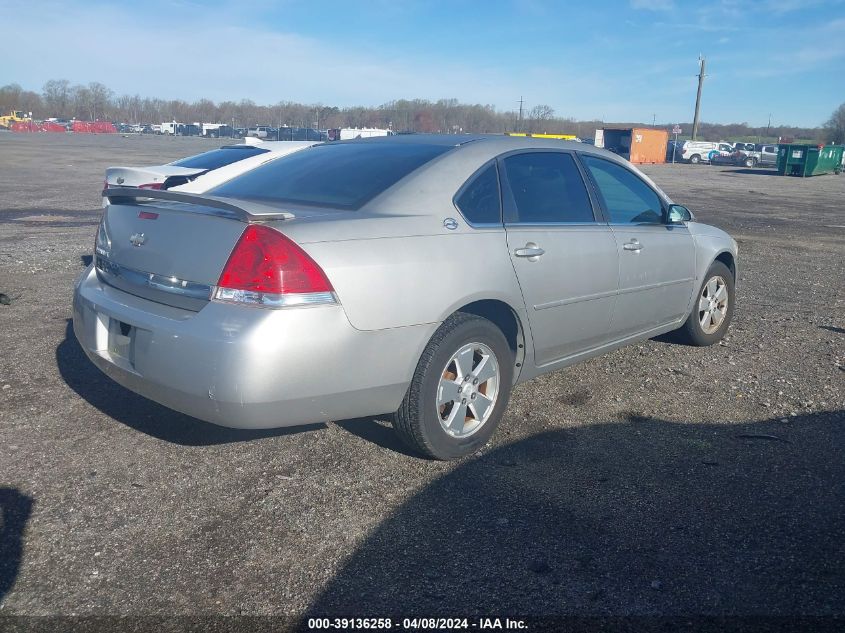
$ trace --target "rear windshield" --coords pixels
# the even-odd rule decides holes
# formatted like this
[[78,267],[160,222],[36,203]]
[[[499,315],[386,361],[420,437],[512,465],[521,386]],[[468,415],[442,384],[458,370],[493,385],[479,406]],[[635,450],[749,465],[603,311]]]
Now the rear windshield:
[[450,146],[379,142],[375,143],[342,143],[316,146],[265,164],[208,192],[212,195],[267,202],[275,202],[356,209],[426,163],[449,150]]
[[260,154],[268,152],[269,150],[253,146],[228,146],[186,158],[170,163],[171,165],[188,168],[204,169],[213,170],[245,159]]

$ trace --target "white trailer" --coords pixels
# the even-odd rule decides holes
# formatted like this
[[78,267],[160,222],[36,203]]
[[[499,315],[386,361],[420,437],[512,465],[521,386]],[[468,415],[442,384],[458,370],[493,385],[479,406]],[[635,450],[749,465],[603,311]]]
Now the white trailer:
[[348,140],[362,138],[378,137],[394,135],[396,133],[389,129],[369,128],[341,128],[329,130],[329,140]]

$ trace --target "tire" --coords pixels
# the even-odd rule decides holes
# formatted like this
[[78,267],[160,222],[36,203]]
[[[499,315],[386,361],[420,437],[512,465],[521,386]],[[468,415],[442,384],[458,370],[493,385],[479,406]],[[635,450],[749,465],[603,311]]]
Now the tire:
[[689,160],[690,164],[698,164],[701,162],[701,158],[699,155],[695,154],[696,155],[691,156]]
[[[393,416],[393,426],[404,443],[418,453],[439,460],[457,459],[477,452],[489,441],[506,410],[513,381],[514,355],[502,331],[489,320],[472,314],[458,312],[451,316],[438,328],[422,354],[407,392],[399,409]],[[483,371],[482,378],[490,371],[490,377],[475,383],[461,378],[475,375],[479,370]],[[456,399],[448,401],[453,383]],[[492,399],[484,412],[478,405],[487,404]],[[464,412],[463,422],[458,422],[458,416]]]
[[[719,342],[724,336],[732,320],[735,306],[735,281],[731,272],[726,265],[719,261],[715,261],[710,267],[700,288],[694,298],[690,313],[684,325],[676,331],[677,337],[681,342],[695,346],[708,346]],[[716,288],[724,285],[727,301],[724,310],[718,310],[718,299],[714,302],[717,307],[717,311],[722,315],[721,320],[713,330],[707,329],[702,325],[705,313],[709,309],[701,310],[702,306],[714,305],[707,300],[714,287],[710,282],[716,282]],[[709,322],[711,328],[716,324],[712,316]],[[719,290],[715,296],[719,297]]]
[[745,167],[749,168],[753,168],[756,167],[756,161],[752,158],[746,158],[745,162],[744,163]]

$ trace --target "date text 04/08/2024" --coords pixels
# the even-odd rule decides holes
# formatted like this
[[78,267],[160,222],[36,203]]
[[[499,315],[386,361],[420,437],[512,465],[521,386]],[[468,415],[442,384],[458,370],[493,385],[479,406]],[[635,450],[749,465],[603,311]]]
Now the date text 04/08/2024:
[[378,630],[389,630],[394,628],[402,630],[467,630],[471,629],[486,630],[523,630],[529,628],[523,620],[506,618],[480,618],[473,620],[466,618],[404,618],[400,621],[395,621],[390,618],[309,618],[307,624],[309,630],[357,630],[361,629]]

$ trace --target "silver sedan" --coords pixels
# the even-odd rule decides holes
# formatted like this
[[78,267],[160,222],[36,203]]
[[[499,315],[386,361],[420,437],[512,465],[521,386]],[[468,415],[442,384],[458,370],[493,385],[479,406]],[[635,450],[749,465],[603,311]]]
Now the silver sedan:
[[399,436],[420,453],[443,460],[468,455],[485,445],[504,415],[513,385],[637,341],[672,331],[690,345],[709,345],[721,340],[733,315],[737,249],[734,240],[721,230],[696,222],[688,209],[674,203],[648,178],[615,154],[583,144],[542,139],[481,136],[402,136],[318,145],[266,164],[201,195],[117,187],[103,192],[110,199],[97,232],[93,265],[79,278],[74,295],[74,331],[91,361],[120,384],[164,405],[215,424],[245,428],[276,427],[391,413]]

